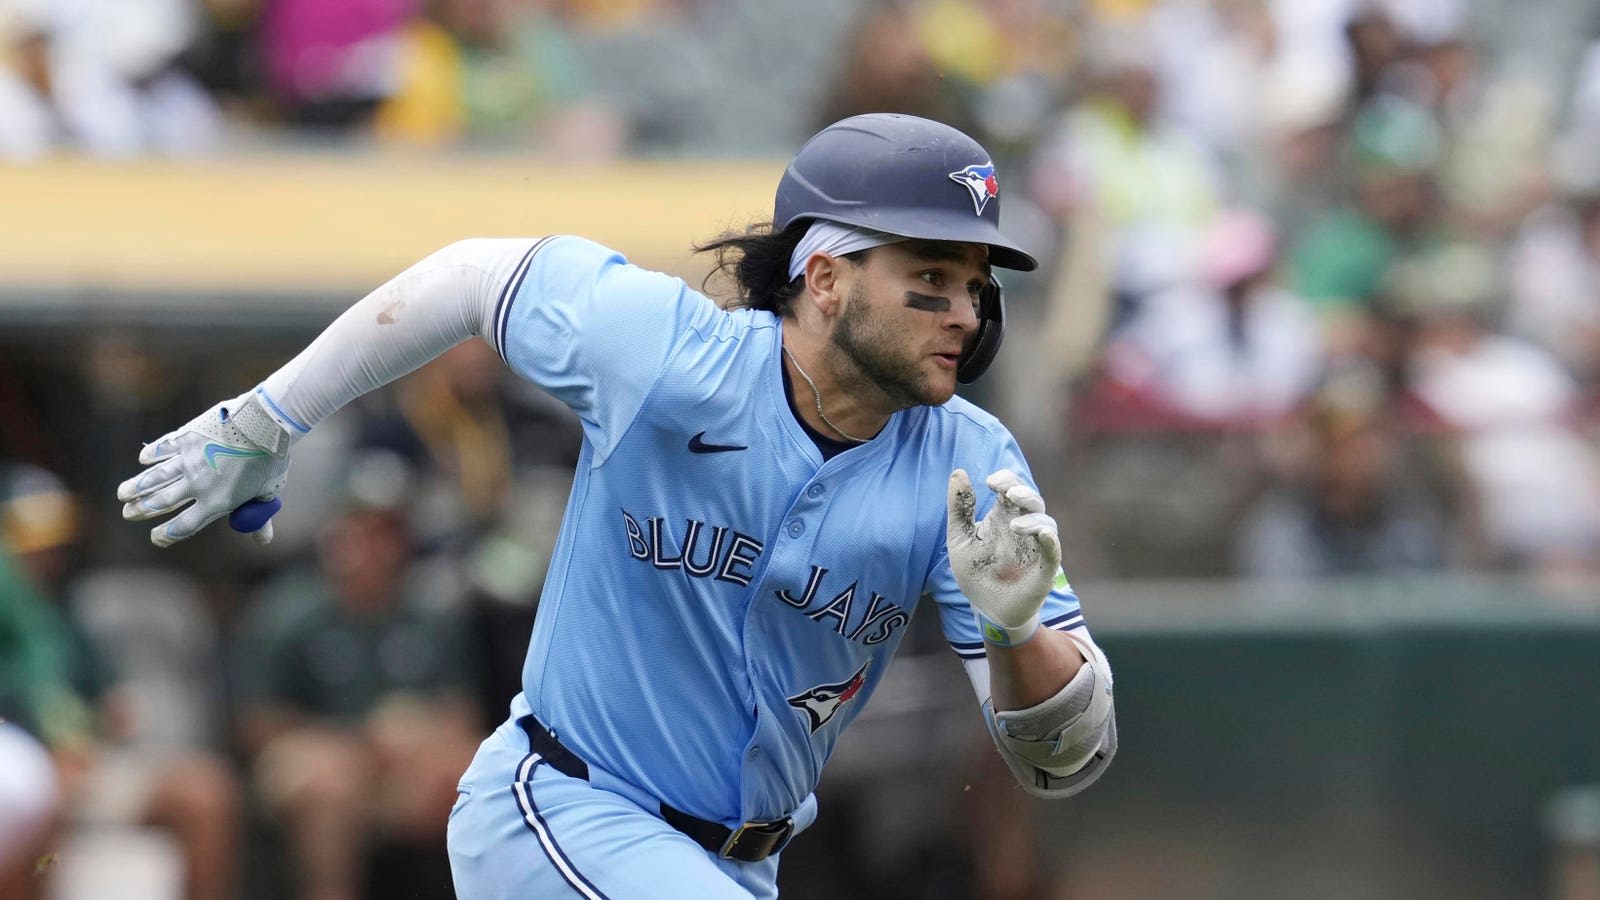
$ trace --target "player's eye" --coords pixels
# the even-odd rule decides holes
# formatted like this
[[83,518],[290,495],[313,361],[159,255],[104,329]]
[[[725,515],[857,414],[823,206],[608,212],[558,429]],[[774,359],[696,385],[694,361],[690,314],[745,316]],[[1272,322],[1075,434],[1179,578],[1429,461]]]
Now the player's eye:
[[932,270],[921,273],[921,278],[930,285],[936,287],[942,287],[945,281],[943,272]]

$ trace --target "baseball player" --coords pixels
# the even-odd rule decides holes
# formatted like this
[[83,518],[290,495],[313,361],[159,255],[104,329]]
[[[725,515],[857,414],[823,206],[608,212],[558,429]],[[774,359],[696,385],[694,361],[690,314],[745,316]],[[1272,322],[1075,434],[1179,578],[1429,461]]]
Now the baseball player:
[[1028,793],[1055,798],[1081,791],[1104,771],[1116,747],[1110,672],[1060,568],[1058,535],[1014,439],[995,418],[952,393],[984,372],[1001,344],[1004,304],[991,267],[1031,270],[1037,263],[999,231],[1000,184],[984,148],[956,129],[909,116],[879,114],[849,118],[820,131],[799,150],[779,183],[773,222],[707,244],[740,285],[740,304],[726,310],[675,278],[631,266],[614,251],[577,237],[465,240],[431,255],[357,303],[299,355],[248,393],[221,403],[143,449],[144,471],[119,487],[127,519],[159,518],[151,540],[168,547],[223,516],[248,531],[273,512],[295,443],[337,408],[474,336],[489,343],[512,369],[570,405],[586,436],[525,665],[521,692],[462,778],[448,828],[451,865],[461,897],[773,898],[780,850],[817,816],[813,790],[836,742],[879,683],[918,603],[933,604],[950,645],[966,666],[997,748]]

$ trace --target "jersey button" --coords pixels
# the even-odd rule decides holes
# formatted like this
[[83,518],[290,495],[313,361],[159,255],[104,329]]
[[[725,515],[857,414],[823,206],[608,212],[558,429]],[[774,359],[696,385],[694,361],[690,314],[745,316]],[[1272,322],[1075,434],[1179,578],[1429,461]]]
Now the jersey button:
[[807,496],[812,499],[818,499],[826,493],[826,489],[824,485],[820,484],[812,484],[807,490]]
[[747,758],[753,760],[759,757],[761,752],[759,747],[751,747],[747,752]]
[[792,520],[787,527],[788,534],[793,538],[797,538],[803,535],[805,531],[805,526],[802,520]]

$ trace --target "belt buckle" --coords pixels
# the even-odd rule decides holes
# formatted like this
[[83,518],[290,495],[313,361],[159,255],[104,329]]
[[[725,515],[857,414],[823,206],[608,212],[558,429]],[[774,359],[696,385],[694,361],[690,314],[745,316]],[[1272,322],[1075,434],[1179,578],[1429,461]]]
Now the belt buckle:
[[793,831],[793,821],[790,817],[785,819],[766,822],[746,822],[734,830],[724,844],[719,854],[722,858],[748,862],[758,862],[765,859],[784,845]]

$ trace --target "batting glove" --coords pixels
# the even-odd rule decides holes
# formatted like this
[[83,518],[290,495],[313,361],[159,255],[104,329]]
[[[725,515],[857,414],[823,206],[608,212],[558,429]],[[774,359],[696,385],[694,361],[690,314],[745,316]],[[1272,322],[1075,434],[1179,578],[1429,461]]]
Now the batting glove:
[[983,521],[974,521],[977,500],[968,473],[958,468],[951,476],[948,489],[947,549],[954,578],[977,614],[984,639],[999,646],[1014,646],[1031,638],[1040,626],[1039,612],[1056,579],[1060,564],[1060,548],[1057,525],[1045,512],[1042,497],[1011,471],[1002,469],[987,477],[986,486],[998,496],[995,504]]
[[163,548],[190,537],[215,520],[233,512],[236,530],[251,531],[258,543],[269,543],[272,537],[271,514],[278,506],[277,496],[286,482],[291,434],[261,403],[260,397],[252,392],[215,406],[182,427],[145,446],[138,460],[149,468],[119,485],[117,497],[124,502],[123,517],[131,521],[152,519],[188,507],[150,532],[152,544]]

